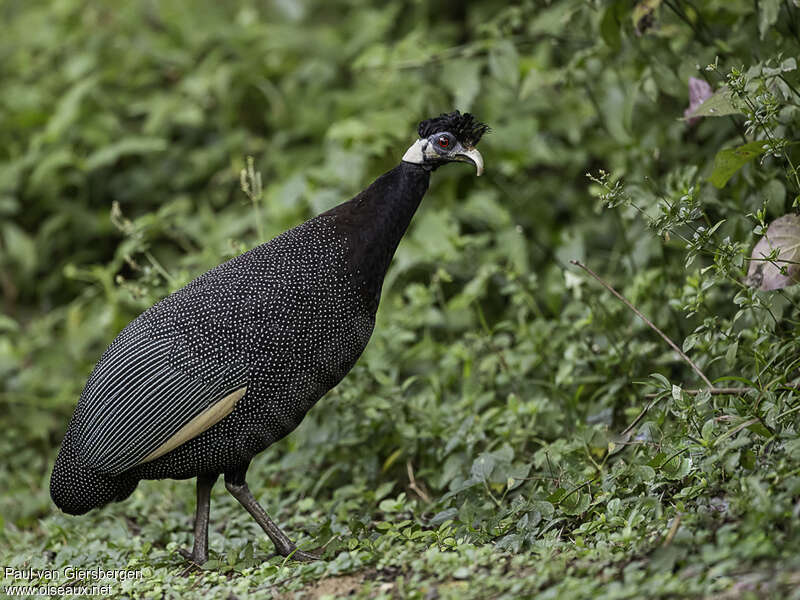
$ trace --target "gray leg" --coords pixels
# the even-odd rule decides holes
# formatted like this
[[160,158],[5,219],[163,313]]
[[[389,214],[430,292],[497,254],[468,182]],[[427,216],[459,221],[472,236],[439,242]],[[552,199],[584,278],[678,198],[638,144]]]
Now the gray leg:
[[180,553],[188,560],[200,566],[208,560],[208,531],[210,507],[210,500],[211,490],[218,476],[214,475],[201,475],[197,477],[197,498],[196,515],[194,529],[194,543],[192,552],[190,553],[180,549]]
[[271,519],[253,496],[244,480],[244,473],[226,474],[225,483],[227,489],[251,515],[264,531],[273,543],[277,554],[286,557],[291,555],[292,559],[299,561],[311,561],[320,560],[319,556],[297,549],[296,545],[289,539]]

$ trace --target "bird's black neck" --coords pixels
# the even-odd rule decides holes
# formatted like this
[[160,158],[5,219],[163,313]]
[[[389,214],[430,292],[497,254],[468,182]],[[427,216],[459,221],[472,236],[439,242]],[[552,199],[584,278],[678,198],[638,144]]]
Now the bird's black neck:
[[349,239],[351,265],[361,276],[371,292],[379,295],[383,279],[396,249],[423,197],[428,187],[431,172],[418,165],[401,161],[399,165],[379,177],[367,188],[351,200],[332,209],[324,214],[336,217],[336,228]]

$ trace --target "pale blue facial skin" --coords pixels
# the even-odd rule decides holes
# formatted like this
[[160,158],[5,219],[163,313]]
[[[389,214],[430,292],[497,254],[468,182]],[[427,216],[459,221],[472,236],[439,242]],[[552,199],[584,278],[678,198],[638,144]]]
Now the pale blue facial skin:
[[477,149],[465,147],[454,135],[448,132],[440,132],[416,141],[402,159],[407,162],[426,165],[435,168],[449,162],[462,162],[473,164],[476,168],[478,177],[483,173],[483,159]]

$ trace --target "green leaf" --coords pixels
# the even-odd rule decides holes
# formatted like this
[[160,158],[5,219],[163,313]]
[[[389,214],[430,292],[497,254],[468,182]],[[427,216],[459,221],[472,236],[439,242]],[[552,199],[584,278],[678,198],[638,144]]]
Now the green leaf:
[[64,94],[60,98],[55,111],[53,115],[48,122],[45,132],[46,139],[51,140],[56,140],[61,136],[74,124],[78,121],[82,109],[87,103],[85,98],[93,89],[97,87],[98,81],[97,77],[92,76],[82,80],[74,85]]
[[691,459],[678,456],[676,456],[662,465],[661,469],[665,477],[671,480],[679,480],[684,478],[689,472],[691,468]]
[[8,316],[0,313],[0,332],[14,332],[19,331],[19,324],[15,320]]
[[723,149],[716,154],[714,161],[714,167],[709,180],[714,186],[720,189],[724,187],[731,177],[748,162],[766,151],[766,144],[762,141],[754,141],[735,148]]
[[652,481],[655,477],[655,471],[652,466],[646,465],[637,465],[632,468],[632,475],[634,480],[638,482],[648,482]]
[[684,117],[684,120],[700,117],[720,117],[735,114],[742,114],[740,110],[735,107],[732,102],[732,95],[730,91],[727,87],[720,87],[712,96],[701,103],[695,110]]
[[621,35],[620,31],[621,25],[617,17],[617,5],[615,2],[605,10],[600,25],[600,33],[605,43],[614,51],[618,51],[621,46]]
[[495,458],[489,453],[483,453],[474,460],[471,469],[471,474],[473,478],[483,481],[487,480],[495,466],[496,462]]
[[390,481],[382,484],[376,489],[375,494],[375,500],[379,501],[386,497],[390,493],[394,487],[395,483],[394,481]]
[[735,363],[738,349],[738,341],[731,344],[730,345],[727,350],[725,356],[726,363],[729,367],[733,367]]
[[558,504],[561,500],[567,493],[567,489],[560,487],[553,491],[547,499],[547,501],[553,504]]
[[496,44],[491,50],[489,54],[489,69],[491,74],[502,84],[511,88],[516,88],[519,82],[519,57],[514,44],[509,41],[503,41]]
[[555,508],[551,502],[543,500],[534,500],[531,504],[544,518],[549,519],[554,515]]
[[467,111],[471,109],[473,102],[480,90],[480,74],[482,66],[482,61],[478,61],[473,58],[450,61],[444,64],[441,79],[442,83],[453,95],[455,107],[463,111]]
[[762,437],[766,438],[770,438],[774,435],[760,422],[758,422],[748,426],[747,429],[753,432]]
[[26,276],[31,276],[36,269],[38,256],[35,240],[26,232],[21,228],[12,222],[6,222],[0,230],[0,249],[4,249],[4,255],[0,253],[0,265],[8,260],[18,268],[20,273]]
[[403,453],[403,448],[398,448],[387,457],[383,464],[381,468],[382,472],[386,472]]
[[579,515],[586,511],[589,506],[591,499],[590,494],[582,492],[575,492],[567,496],[561,501],[559,505],[564,512],[569,515]]
[[758,25],[759,29],[760,39],[763,40],[770,29],[777,22],[780,10],[781,0],[761,0],[758,4],[759,16]]
[[131,137],[101,148],[90,155],[86,161],[85,168],[90,171],[106,166],[111,165],[123,156],[134,155],[139,155],[164,151],[167,147],[167,141],[161,138],[149,137]]
[[659,373],[653,373],[649,376],[656,380],[660,385],[660,387],[666,390],[671,390],[672,386],[668,379]]
[[704,441],[710,442],[714,436],[714,432],[715,426],[713,418],[706,420],[701,430],[701,436]]

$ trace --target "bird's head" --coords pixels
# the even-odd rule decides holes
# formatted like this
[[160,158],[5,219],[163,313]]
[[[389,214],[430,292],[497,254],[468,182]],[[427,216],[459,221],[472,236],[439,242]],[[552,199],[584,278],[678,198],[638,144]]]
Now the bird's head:
[[483,171],[483,158],[475,146],[483,135],[490,130],[488,126],[478,121],[469,113],[462,114],[457,110],[421,122],[418,129],[419,139],[407,150],[402,160],[409,163],[418,164],[430,169],[434,169],[448,162],[466,162],[475,165],[479,177]]

